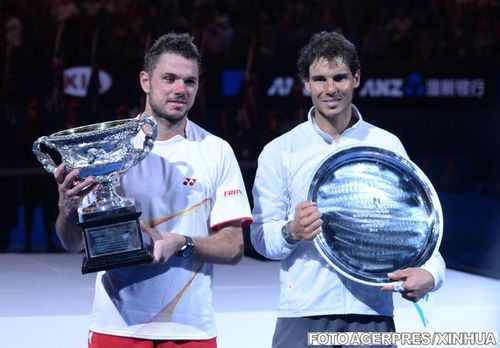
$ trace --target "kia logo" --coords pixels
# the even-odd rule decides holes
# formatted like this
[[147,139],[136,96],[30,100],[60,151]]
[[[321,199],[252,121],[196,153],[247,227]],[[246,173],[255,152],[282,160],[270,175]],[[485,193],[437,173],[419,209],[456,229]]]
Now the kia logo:
[[[64,90],[65,94],[76,97],[86,97],[88,89],[91,75],[91,67],[87,66],[79,66],[70,68],[64,70]],[[110,75],[106,72],[102,70],[99,70],[99,93],[102,94],[109,90],[112,84],[112,79]]]

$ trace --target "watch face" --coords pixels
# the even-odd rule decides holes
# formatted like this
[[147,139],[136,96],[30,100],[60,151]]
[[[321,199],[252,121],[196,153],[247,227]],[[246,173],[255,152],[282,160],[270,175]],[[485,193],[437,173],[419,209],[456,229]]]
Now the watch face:
[[281,233],[286,242],[290,244],[294,244],[298,243],[298,240],[294,240],[291,231],[291,222],[288,222],[287,224],[282,227]]
[[180,256],[184,258],[190,258],[192,255],[194,248],[194,244],[192,238],[188,236],[184,236],[185,238],[185,243],[180,252],[181,252]]
[[429,180],[415,164],[393,152],[375,147],[355,146],[342,149],[329,155],[319,166],[309,187],[308,200],[315,201],[323,219],[322,231],[314,240],[314,244],[326,261],[340,273],[349,278],[367,285],[379,285],[393,282],[386,275],[391,272],[408,267],[419,267],[429,259],[440,244],[443,226],[443,219],[439,199]]
[[288,223],[286,224],[282,227],[281,232],[282,236],[286,239],[289,238],[291,233],[290,232],[289,224]]

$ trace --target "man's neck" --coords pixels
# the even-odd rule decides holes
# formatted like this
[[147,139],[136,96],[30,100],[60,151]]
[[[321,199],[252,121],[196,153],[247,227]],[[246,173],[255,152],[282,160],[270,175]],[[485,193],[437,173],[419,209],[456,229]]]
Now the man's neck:
[[166,140],[178,135],[185,137],[185,131],[187,123],[187,117],[184,117],[180,122],[172,123],[165,119],[161,118],[154,118],[157,122],[158,130],[158,135],[157,140]]
[[342,134],[345,130],[351,127],[355,124],[356,120],[352,114],[352,109],[350,109],[348,113],[344,115],[340,115],[337,117],[330,119],[328,119],[320,115],[315,111],[314,115],[316,123],[321,130],[333,137],[335,141],[339,141]]
[[187,123],[187,117],[185,117],[181,120],[179,122],[173,123],[163,118],[157,117],[152,113],[148,113],[146,109],[140,116],[141,117],[153,116],[157,124],[157,128],[158,134],[156,140],[162,141],[167,140],[177,135],[185,137],[185,131]]

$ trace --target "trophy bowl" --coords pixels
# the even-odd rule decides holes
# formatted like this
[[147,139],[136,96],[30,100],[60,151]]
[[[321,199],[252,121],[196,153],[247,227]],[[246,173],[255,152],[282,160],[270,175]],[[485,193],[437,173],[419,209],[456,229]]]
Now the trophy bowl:
[[[41,151],[40,145],[43,144],[59,152],[69,171],[79,167],[81,177],[96,176],[97,180],[101,182],[108,180],[107,176],[121,172],[131,167],[144,158],[152,148],[156,134],[156,123],[152,118],[130,119],[111,121],[73,128],[55,133],[49,136],[41,136],[33,145],[33,151],[40,162],[48,172],[55,173],[56,165],[49,155]],[[152,129],[147,135],[142,149],[134,149],[130,141],[145,123],[151,125]]]
[[[68,171],[80,169],[79,178],[94,176],[99,184],[92,193],[95,198],[92,203],[79,209],[79,225],[82,227],[86,254],[82,268],[82,273],[86,273],[152,261],[150,247],[143,242],[138,218],[141,213],[136,211],[133,200],[119,196],[116,192],[120,175],[146,157],[153,147],[157,134],[157,125],[152,117],[138,119],[130,119],[111,121],[73,128],[55,133],[49,136],[42,136],[33,143],[33,151],[38,160],[48,172],[54,173],[57,167],[50,155],[42,151],[41,144],[58,152]],[[134,148],[132,140],[146,125],[150,126],[141,148]]]
[[357,282],[368,285],[377,286],[394,283],[386,274],[409,267],[418,267],[425,263],[438,248],[442,238],[443,222],[442,209],[436,192],[428,178],[413,162],[393,152],[376,147],[364,146],[350,146],[327,156],[318,167],[310,183],[308,194],[308,200],[316,202],[323,221],[321,233],[314,239],[315,246],[324,259],[339,273]]
[[[50,155],[41,151],[42,144],[59,152],[67,170],[80,169],[80,178],[95,176],[96,180],[101,183],[96,192],[97,199],[91,206],[83,208],[85,212],[92,212],[100,210],[105,210],[132,204],[126,200],[116,194],[115,189],[118,184],[118,176],[143,159],[152,149],[157,133],[156,123],[152,118],[130,119],[111,121],[73,128],[55,133],[49,136],[42,136],[33,143],[33,151],[39,161],[47,171],[53,174],[57,167]],[[138,133],[142,126],[147,124],[151,125],[151,130],[146,136],[142,148],[137,149],[132,146],[131,139]]]

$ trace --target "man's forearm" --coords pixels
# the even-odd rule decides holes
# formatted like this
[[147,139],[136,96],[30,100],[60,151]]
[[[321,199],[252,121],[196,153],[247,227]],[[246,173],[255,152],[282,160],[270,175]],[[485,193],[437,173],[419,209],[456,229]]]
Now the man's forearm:
[[229,225],[205,238],[193,238],[194,244],[194,250],[193,259],[200,261],[218,264],[236,264],[241,260],[244,250],[242,228],[238,225]]
[[67,251],[75,253],[81,251],[84,247],[83,238],[81,230],[77,224],[78,220],[77,212],[75,211],[67,214],[61,210],[56,221],[56,231],[58,236],[61,241],[62,245]]

